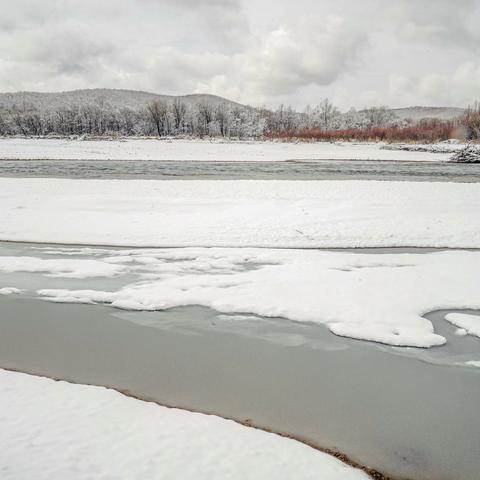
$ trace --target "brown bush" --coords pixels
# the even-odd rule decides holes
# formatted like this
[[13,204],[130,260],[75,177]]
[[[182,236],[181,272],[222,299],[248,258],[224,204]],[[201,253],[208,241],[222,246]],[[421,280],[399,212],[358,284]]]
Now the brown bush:
[[453,122],[448,122],[437,120],[431,120],[427,121],[423,121],[413,126],[405,127],[382,127],[358,129],[336,130],[331,130],[327,131],[319,129],[310,129],[294,131],[269,132],[266,137],[272,139],[295,139],[309,141],[370,141],[403,142],[432,143],[446,140],[453,137],[457,127]]

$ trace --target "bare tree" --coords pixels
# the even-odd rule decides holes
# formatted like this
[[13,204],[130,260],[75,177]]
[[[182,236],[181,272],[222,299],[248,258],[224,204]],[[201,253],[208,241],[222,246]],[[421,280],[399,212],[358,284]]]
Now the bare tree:
[[224,103],[220,103],[215,110],[215,120],[218,126],[219,131],[220,135],[224,137],[227,136],[229,128],[229,111]]
[[175,99],[172,105],[172,110],[174,125],[175,132],[182,132],[183,134],[184,125],[186,114],[187,109],[185,104],[179,99]]
[[394,113],[385,106],[379,107],[372,107],[365,110],[364,112],[367,118],[368,126],[372,128],[377,127],[385,127],[389,125],[396,117]]
[[81,119],[79,114],[79,110],[78,106],[71,105],[73,106],[60,107],[55,111],[56,119],[56,128],[57,132],[66,135],[76,134],[81,132]]
[[150,119],[154,125],[156,129],[158,136],[162,136],[165,130],[166,122],[168,111],[167,105],[163,102],[159,101],[153,101],[147,105],[147,110]]
[[9,116],[7,112],[2,110],[0,110],[0,135],[7,135],[9,132],[9,121],[8,123]]
[[24,118],[24,111],[23,111],[19,108],[14,108],[12,112],[12,121],[14,126],[15,126],[17,131],[19,131],[22,135],[26,136],[29,134],[27,126],[25,125]]
[[39,112],[36,110],[31,110],[33,111],[25,112],[23,120],[25,127],[31,135],[35,135],[38,136],[43,134],[43,122]]
[[127,135],[133,135],[135,132],[135,127],[138,121],[137,116],[134,111],[128,108],[123,108],[119,113],[120,118],[119,123],[119,128]]
[[333,119],[337,117],[340,113],[338,109],[332,104],[328,98],[326,98],[317,106],[316,112],[319,118],[320,123],[320,127],[324,130],[328,130],[331,128]]
[[198,104],[198,112],[197,110],[198,115],[199,133],[201,136],[210,133],[210,126],[214,119],[214,109],[211,103],[203,102]]

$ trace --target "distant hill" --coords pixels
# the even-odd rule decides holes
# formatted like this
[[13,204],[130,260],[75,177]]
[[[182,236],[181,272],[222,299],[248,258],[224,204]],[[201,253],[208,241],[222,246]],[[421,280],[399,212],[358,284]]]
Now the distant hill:
[[171,103],[176,99],[182,100],[186,105],[191,106],[206,102],[214,105],[225,104],[229,106],[244,107],[244,106],[224,98],[218,96],[205,94],[195,94],[180,96],[161,95],[142,91],[109,89],[87,89],[83,90],[79,90],[60,92],[28,92],[0,93],[0,107],[9,108],[16,106],[33,106],[40,110],[53,110],[74,105],[78,105],[91,104],[102,100],[114,107],[119,109],[124,108],[139,109],[151,102],[157,100]]
[[451,107],[429,107],[415,106],[413,107],[391,109],[392,112],[402,119],[415,121],[419,121],[423,119],[429,119],[452,120],[463,115],[466,109]]
[[[26,92],[0,93],[0,107],[9,108],[16,106],[34,107],[41,111],[54,110],[63,107],[92,104],[102,100],[113,107],[120,109],[124,108],[137,109],[143,108],[149,103],[156,100],[171,103],[177,99],[192,107],[202,103],[207,103],[215,105],[224,104],[230,107],[251,108],[219,96],[206,94],[193,94],[180,96],[164,95],[141,91],[113,89],[85,89],[62,92]],[[446,120],[450,120],[461,116],[465,110],[461,108],[443,107],[431,107],[413,106],[413,107],[390,109],[394,114],[402,119],[409,119],[415,122],[424,119],[430,118]]]

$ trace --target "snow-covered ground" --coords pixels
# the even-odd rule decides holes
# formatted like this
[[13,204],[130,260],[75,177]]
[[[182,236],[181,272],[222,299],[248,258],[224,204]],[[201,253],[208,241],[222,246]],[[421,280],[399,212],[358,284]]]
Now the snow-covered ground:
[[[301,322],[324,324],[337,335],[401,346],[428,347],[445,343],[445,338],[435,333],[434,325],[422,315],[435,310],[480,309],[478,274],[480,270],[480,251],[445,251],[429,253],[374,254],[304,250],[279,250],[240,248],[129,249],[58,248],[48,249],[39,247],[37,251],[43,258],[0,256],[0,272],[32,272],[28,264],[35,265],[34,271],[43,273],[35,282],[38,295],[45,300],[63,303],[98,303],[129,310],[161,310],[188,305],[206,306],[224,314],[254,314],[269,317],[282,317]],[[470,334],[480,336],[480,316],[452,314],[446,318]],[[115,285],[97,281],[84,286],[68,286],[68,280],[90,277],[116,278]],[[44,275],[66,279],[60,287],[42,287],[46,282]],[[15,279],[3,276],[11,284]],[[242,316],[231,319],[242,321]]]
[[355,181],[192,181],[21,179],[0,178],[0,240],[5,240],[138,246],[253,246],[276,247],[364,247],[384,246],[480,247],[480,184]]
[[0,477],[4,480],[36,479],[41,480],[161,479],[166,480],[255,480],[264,479],[293,480],[365,480],[370,478],[361,471],[348,466],[328,455],[293,440],[250,428],[217,417],[168,408],[126,397],[112,390],[99,387],[76,385],[28,375],[0,370]]
[[205,141],[199,140],[171,140],[137,139],[84,141],[80,140],[0,138],[0,159],[64,159],[77,160],[81,159],[94,160],[179,160],[202,161],[275,161],[298,160],[381,160],[416,161],[448,161],[452,152],[460,149],[463,145],[444,145],[440,148],[425,147],[428,151],[382,150],[383,143],[307,143],[246,141],[238,142]]

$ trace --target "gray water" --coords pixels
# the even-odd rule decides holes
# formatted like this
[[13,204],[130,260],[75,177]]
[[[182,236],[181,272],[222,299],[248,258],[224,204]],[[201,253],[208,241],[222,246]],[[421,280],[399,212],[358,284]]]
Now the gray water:
[[[334,336],[324,326],[297,323],[281,318],[265,318],[249,314],[240,319],[198,306],[183,307],[160,312],[128,312],[97,305],[53,304],[34,298],[36,288],[73,288],[114,289],[132,279],[118,278],[71,279],[48,277],[40,273],[0,273],[0,285],[24,288],[29,292],[18,296],[0,297],[0,366],[78,382],[110,386],[159,403],[212,413],[240,420],[250,420],[256,425],[298,437],[348,454],[356,461],[397,477],[419,480],[478,480],[478,460],[480,453],[480,369],[463,365],[465,359],[480,360],[480,339],[473,337],[457,337],[452,326],[444,321],[445,311],[428,314],[438,332],[447,337],[447,345],[431,349],[397,348]],[[65,258],[68,250],[56,246],[19,244],[0,244],[0,255],[28,255],[43,258]],[[74,258],[89,258],[108,254],[106,248],[78,249]],[[378,249],[380,254],[392,249]]]
[[153,313],[112,312],[108,307],[52,304],[33,299],[7,297],[0,300],[0,366],[77,382],[110,386],[159,403],[212,413],[240,420],[249,420],[259,426],[294,435],[322,446],[338,449],[360,462],[401,478],[429,480],[478,480],[478,455],[480,451],[480,419],[478,413],[478,400],[480,396],[480,375],[478,370],[425,363],[410,357],[391,355],[369,344],[333,336],[324,328],[293,324],[282,319],[257,319],[241,323],[206,308],[188,307]]
[[228,179],[339,180],[353,179],[376,180],[442,181],[461,182],[480,182],[480,164],[462,164],[442,162],[369,161],[357,160],[335,160],[268,162],[232,162],[127,160],[123,161],[103,160],[0,160],[0,177],[49,177],[89,179],[93,178],[108,179],[217,179],[221,180]]

